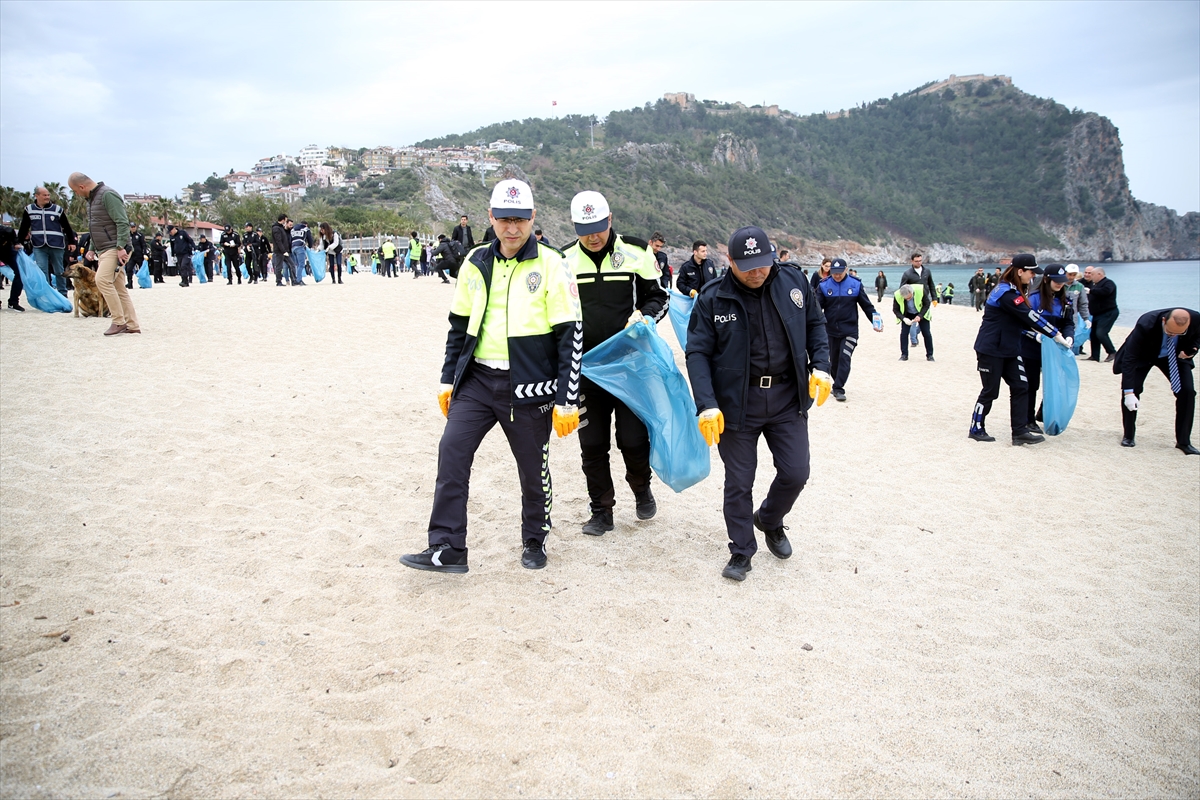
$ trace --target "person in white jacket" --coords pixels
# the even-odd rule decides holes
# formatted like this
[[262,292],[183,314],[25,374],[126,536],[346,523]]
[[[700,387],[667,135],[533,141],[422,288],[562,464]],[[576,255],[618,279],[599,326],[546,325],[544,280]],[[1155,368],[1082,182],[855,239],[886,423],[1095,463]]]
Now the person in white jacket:
[[319,226],[322,250],[326,252],[326,260],[327,270],[331,279],[331,283],[342,284],[342,253],[343,247],[340,234],[332,229],[329,223],[323,221]]

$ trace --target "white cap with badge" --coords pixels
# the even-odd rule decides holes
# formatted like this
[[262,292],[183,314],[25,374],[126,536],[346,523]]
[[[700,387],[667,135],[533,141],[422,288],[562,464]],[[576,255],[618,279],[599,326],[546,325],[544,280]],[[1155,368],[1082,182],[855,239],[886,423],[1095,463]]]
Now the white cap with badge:
[[515,179],[505,179],[496,184],[491,195],[490,208],[491,214],[496,220],[507,218],[532,219],[534,207],[531,188],[526,182]]
[[571,203],[571,217],[577,237],[600,233],[609,227],[610,208],[605,198],[601,193],[594,191],[584,191],[576,194]]

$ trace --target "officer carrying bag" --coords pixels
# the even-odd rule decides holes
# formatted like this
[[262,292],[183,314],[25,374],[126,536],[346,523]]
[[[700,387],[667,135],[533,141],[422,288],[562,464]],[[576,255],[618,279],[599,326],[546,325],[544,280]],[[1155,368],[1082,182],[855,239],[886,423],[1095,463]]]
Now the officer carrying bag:
[[625,403],[648,428],[651,443],[650,464],[656,475],[677,493],[704,480],[710,472],[709,449],[696,423],[695,405],[687,382],[677,368],[670,348],[657,332],[654,321],[647,319],[619,332],[585,354],[582,360],[582,374]]

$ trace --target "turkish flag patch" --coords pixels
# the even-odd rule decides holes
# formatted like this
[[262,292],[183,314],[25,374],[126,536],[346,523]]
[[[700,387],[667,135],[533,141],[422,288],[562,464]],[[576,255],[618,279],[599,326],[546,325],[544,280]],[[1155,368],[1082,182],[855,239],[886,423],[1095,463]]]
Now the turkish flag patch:
[[1019,295],[1015,299],[1013,304],[1018,305],[1023,304],[1024,300],[1023,296]]

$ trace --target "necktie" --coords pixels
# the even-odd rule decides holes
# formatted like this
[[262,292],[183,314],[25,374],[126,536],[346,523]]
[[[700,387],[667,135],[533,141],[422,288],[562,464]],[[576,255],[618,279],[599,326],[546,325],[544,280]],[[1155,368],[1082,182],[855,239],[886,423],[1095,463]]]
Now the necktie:
[[1170,385],[1173,393],[1178,394],[1181,390],[1181,382],[1178,361],[1177,342],[1178,336],[1170,336],[1168,339],[1168,351],[1167,355]]

